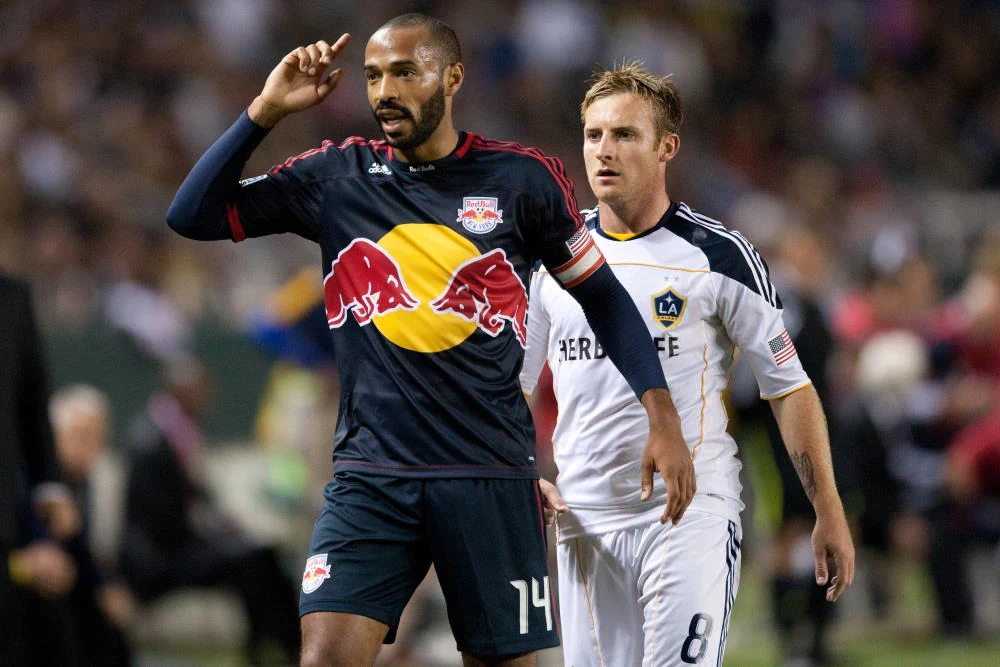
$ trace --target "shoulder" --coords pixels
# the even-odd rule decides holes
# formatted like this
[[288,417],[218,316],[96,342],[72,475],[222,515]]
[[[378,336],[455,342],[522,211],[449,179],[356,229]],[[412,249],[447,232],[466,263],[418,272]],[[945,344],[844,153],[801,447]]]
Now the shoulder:
[[527,171],[526,176],[534,177],[540,174],[547,174],[558,180],[568,180],[565,175],[565,168],[559,159],[536,148],[522,145],[516,142],[492,139],[470,132],[467,139],[468,145],[467,151],[487,155],[495,159],[518,169]]
[[666,228],[688,243],[696,247],[705,255],[711,271],[742,284],[768,301],[772,306],[781,307],[775,289],[771,283],[767,265],[754,246],[739,232],[727,228],[720,222],[699,213],[686,204],[680,203]]
[[294,169],[306,170],[315,169],[328,163],[329,160],[352,159],[364,159],[380,152],[388,159],[391,148],[385,141],[368,139],[358,136],[350,136],[338,144],[330,140],[325,140],[319,145],[289,158],[283,162],[271,168],[268,173],[273,176]]

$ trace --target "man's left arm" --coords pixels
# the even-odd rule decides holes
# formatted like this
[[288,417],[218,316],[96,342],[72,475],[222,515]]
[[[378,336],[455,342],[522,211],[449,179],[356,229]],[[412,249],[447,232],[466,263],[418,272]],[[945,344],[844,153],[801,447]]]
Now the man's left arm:
[[817,585],[829,584],[826,596],[828,601],[835,602],[853,581],[855,572],[855,550],[834,476],[827,424],[819,396],[811,384],[793,392],[771,400],[771,406],[790,457],[805,491],[816,512],[816,522],[812,537]]
[[731,341],[739,347],[753,371],[763,398],[770,401],[783,439],[808,497],[816,510],[817,520],[812,539],[816,564],[816,580],[819,585],[830,584],[826,599],[835,601],[854,578],[854,550],[840,498],[835,485],[827,425],[819,397],[803,367],[794,344],[784,325],[781,300],[769,278],[766,266],[755,252],[744,254],[735,243],[713,269],[719,319]]

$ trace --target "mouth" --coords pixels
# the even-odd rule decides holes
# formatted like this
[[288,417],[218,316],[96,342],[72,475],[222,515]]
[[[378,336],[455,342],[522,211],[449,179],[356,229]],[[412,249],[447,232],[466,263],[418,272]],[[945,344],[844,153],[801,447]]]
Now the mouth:
[[612,170],[608,168],[602,168],[597,171],[595,175],[599,182],[604,183],[608,182],[620,175],[619,173]]
[[382,128],[386,134],[393,134],[399,132],[403,122],[409,120],[409,115],[399,111],[391,110],[377,113],[377,117]]

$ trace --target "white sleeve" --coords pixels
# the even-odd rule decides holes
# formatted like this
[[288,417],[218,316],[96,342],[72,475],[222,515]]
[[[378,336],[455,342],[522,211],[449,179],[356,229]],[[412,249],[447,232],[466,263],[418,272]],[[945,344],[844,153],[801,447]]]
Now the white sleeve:
[[[761,398],[768,399],[778,398],[810,384],[810,380],[803,367],[783,322],[781,308],[775,292],[770,300],[739,281],[718,273],[713,276],[716,280],[718,312],[722,324],[731,339],[741,350],[752,370],[759,386]],[[769,283],[766,288],[774,289]]]
[[546,276],[540,272],[536,272],[531,275],[527,329],[527,343],[520,377],[520,381],[523,393],[530,395],[534,392],[540,374],[546,362],[550,324],[550,320],[544,303],[542,285]]

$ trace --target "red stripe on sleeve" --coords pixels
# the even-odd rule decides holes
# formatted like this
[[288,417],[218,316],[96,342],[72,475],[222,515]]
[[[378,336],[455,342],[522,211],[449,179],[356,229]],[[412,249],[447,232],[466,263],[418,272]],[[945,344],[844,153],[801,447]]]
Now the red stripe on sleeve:
[[235,202],[227,202],[226,209],[227,219],[230,229],[233,242],[238,243],[246,239],[245,232],[240,221],[237,205]]

